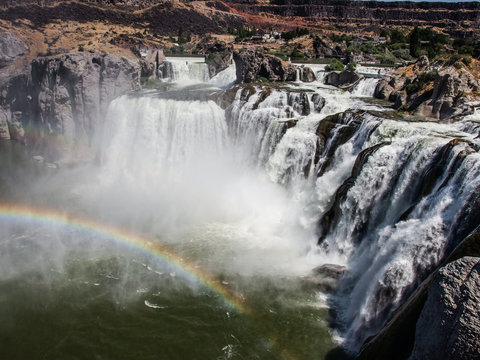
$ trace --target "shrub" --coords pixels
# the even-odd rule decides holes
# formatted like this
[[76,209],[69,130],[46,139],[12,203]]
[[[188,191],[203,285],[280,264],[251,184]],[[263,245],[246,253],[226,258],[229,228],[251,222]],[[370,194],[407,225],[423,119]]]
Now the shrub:
[[338,59],[334,58],[332,59],[331,59],[329,64],[325,67],[325,71],[340,71],[344,70],[344,66]]

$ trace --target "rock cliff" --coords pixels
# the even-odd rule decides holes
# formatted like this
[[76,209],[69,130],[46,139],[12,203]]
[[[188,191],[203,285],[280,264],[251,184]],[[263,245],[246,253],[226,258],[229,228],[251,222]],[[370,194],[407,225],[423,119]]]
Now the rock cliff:
[[0,97],[0,126],[2,137],[17,140],[25,143],[34,151],[52,161],[71,161],[90,160],[95,155],[92,146],[109,103],[113,99],[127,92],[140,88],[140,64],[120,56],[85,52],[79,52],[49,57],[40,57],[34,60],[31,65],[20,73],[6,78],[0,85],[2,91]]
[[376,98],[388,100],[394,102],[394,107],[418,115],[437,120],[446,120],[470,111],[469,102],[479,98],[480,82],[460,64],[453,66],[441,63],[430,64],[428,59],[424,56],[412,64],[397,70],[378,83],[374,94]]
[[233,57],[236,67],[237,83],[247,83],[252,82],[262,77],[270,81],[294,81],[296,78],[296,68],[293,64],[286,62],[275,56],[271,55],[267,55],[251,50],[240,52],[234,52]]
[[416,327],[415,342],[410,360],[428,359],[435,360],[453,359],[462,360],[471,360],[480,359],[480,314],[478,307],[480,300],[480,258],[472,257],[465,257],[448,264],[439,270],[435,277]]

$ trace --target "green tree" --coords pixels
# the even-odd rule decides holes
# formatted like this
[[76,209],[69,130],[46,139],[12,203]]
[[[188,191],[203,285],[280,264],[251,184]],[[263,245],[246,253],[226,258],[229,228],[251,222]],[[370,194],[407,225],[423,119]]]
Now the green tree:
[[420,54],[420,32],[417,26],[412,31],[409,36],[410,48],[410,55],[415,58],[417,58]]

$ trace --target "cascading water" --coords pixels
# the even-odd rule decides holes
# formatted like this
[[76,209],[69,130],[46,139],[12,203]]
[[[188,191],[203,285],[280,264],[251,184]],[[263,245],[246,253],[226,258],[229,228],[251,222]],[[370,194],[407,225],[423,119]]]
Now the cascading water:
[[195,83],[202,83],[210,81],[208,66],[204,63],[203,58],[180,58],[169,58],[162,63],[159,68],[159,78],[166,82]]
[[[367,77],[350,94],[321,84],[242,85],[221,91],[233,82],[234,66],[210,80],[205,63],[194,59],[169,59],[161,70],[164,78],[176,84],[115,99],[110,105],[98,144],[98,161],[95,165],[45,172],[34,165],[34,176],[19,176],[15,171],[1,173],[0,190],[4,199],[55,209],[38,211],[17,210],[18,216],[0,216],[0,288],[2,295],[0,338],[5,339],[0,354],[7,358],[32,358],[41,352],[45,358],[66,358],[76,348],[83,357],[140,358],[193,359],[322,359],[334,355],[335,344],[328,323],[328,305],[336,310],[336,333],[350,352],[355,353],[365,339],[380,329],[388,318],[449,251],[478,224],[480,177],[478,114],[452,125],[393,121],[381,116],[387,110],[365,103],[361,97],[371,95],[377,79]],[[324,284],[322,275],[312,276],[311,269],[324,264],[344,265],[347,271],[328,295],[316,286]],[[154,253],[113,241],[115,236],[137,245],[144,238],[143,247],[161,249]],[[13,165],[2,156],[1,167],[10,169]],[[22,348],[16,338],[33,346]],[[38,306],[28,299],[39,299]]]
[[376,86],[379,80],[380,79],[374,78],[365,78],[359,81],[359,82],[354,88],[351,95],[356,96],[369,97],[373,97],[375,89]]

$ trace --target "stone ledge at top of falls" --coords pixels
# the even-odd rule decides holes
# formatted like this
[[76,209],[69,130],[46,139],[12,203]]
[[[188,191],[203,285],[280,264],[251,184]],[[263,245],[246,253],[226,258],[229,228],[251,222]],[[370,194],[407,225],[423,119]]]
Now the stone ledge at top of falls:
[[394,103],[394,108],[435,120],[445,121],[473,112],[469,102],[480,100],[480,81],[460,64],[456,66],[439,62],[430,64],[427,57],[423,56],[414,63],[396,70],[378,83],[374,94],[376,98],[388,100]]
[[111,100],[130,91],[139,89],[141,68],[139,63],[120,56],[86,52],[76,52],[56,56],[40,57],[33,60],[30,66],[21,73],[10,77],[6,76],[0,85],[0,125],[3,129],[3,138],[9,138],[26,143],[32,150],[41,154],[51,161],[89,161],[94,154],[89,153],[93,136],[104,116]]
[[284,61],[274,55],[265,54],[252,50],[247,50],[240,52],[234,51],[233,57],[236,67],[236,83],[248,83],[256,81],[260,78],[264,78],[270,81],[296,81],[296,66],[291,63]]

